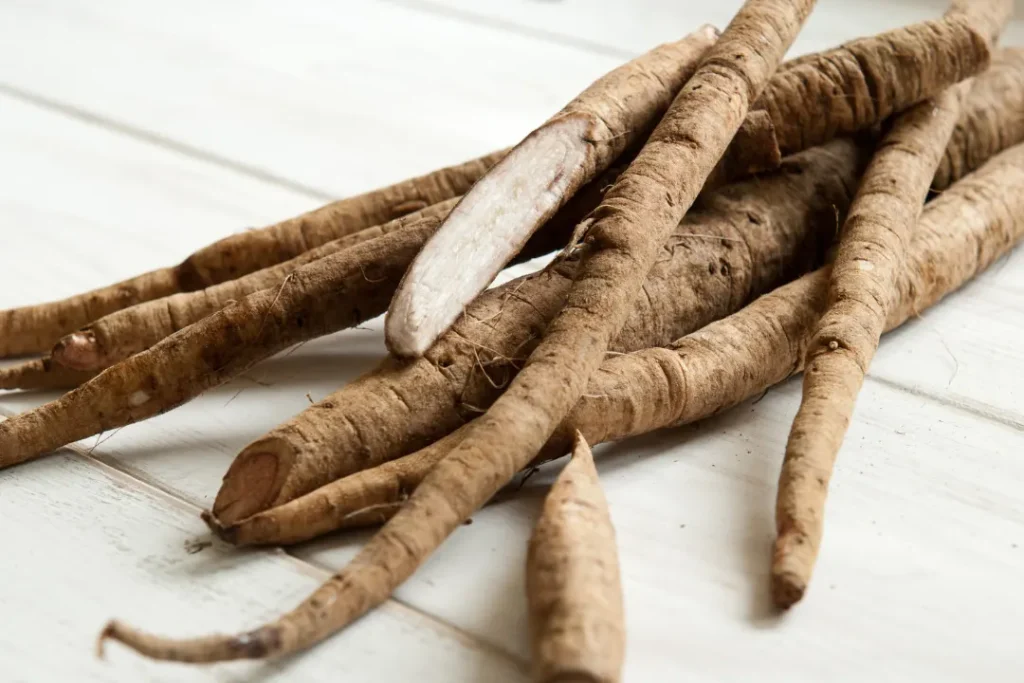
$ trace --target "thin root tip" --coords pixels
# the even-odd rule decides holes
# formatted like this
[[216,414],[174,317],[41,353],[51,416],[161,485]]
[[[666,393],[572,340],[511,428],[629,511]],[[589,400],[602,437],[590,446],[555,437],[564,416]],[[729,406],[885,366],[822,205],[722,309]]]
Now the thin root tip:
[[96,642],[96,656],[100,659],[105,659],[105,644],[108,639],[120,640],[118,634],[122,626],[115,620],[109,620],[101,631]]

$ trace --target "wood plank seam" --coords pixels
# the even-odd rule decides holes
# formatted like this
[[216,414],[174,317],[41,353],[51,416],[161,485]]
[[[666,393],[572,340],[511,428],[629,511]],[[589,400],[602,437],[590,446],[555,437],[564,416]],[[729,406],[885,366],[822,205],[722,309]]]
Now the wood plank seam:
[[0,81],[0,97],[6,97],[88,125],[101,128],[109,132],[125,136],[139,142],[181,155],[251,179],[295,192],[323,202],[337,201],[337,195],[276,174],[260,167],[249,165],[174,139],[167,136],[95,113],[81,107],[56,100]]

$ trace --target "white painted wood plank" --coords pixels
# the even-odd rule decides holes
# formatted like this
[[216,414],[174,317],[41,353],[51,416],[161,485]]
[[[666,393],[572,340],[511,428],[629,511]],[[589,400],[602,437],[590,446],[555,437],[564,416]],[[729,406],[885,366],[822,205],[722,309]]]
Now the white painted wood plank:
[[225,171],[217,167],[135,141],[112,132],[0,95],[0,214],[3,226],[3,271],[0,275],[0,307],[18,306],[66,296],[180,261],[195,249],[225,235],[254,226],[262,226],[318,206],[319,200]]
[[149,662],[115,643],[108,644],[106,662],[94,657],[94,640],[100,628],[112,615],[160,632],[181,635],[251,628],[307,596],[327,575],[279,552],[241,552],[216,544],[205,548],[196,509],[169,500],[118,473],[74,455],[64,454],[6,472],[0,478],[0,512],[6,549],[0,593],[0,658],[3,662],[3,680],[18,683],[42,681],[367,681],[526,681],[517,664],[492,651],[481,648],[443,626],[391,602],[344,633],[296,659],[266,663],[239,663],[202,667]]
[[[799,399],[799,382],[789,382],[755,405],[748,404],[699,426],[669,431],[599,449],[598,464],[617,530],[624,580],[629,640],[625,680],[749,681],[978,680],[1011,681],[1019,672],[1018,620],[1024,613],[1024,594],[1015,588],[1024,565],[1024,510],[1018,492],[1024,466],[1018,455],[1024,443],[1022,431],[869,382],[840,458],[829,501],[827,532],[816,576],[805,602],[780,621],[770,617],[767,592],[774,495],[786,434]],[[460,529],[397,596],[519,655],[528,654],[523,576],[527,537],[557,466],[548,466],[516,495],[477,514],[472,525]],[[357,542],[338,538],[308,544],[298,555],[328,566],[339,566],[353,553]]]
[[475,27],[383,3],[339,3],[324,0],[288,4],[266,0],[211,3],[193,0],[177,3],[125,0],[13,0],[0,5],[0,83],[58,100],[335,194],[354,193],[469,158],[515,142],[618,60],[497,30]]
[[1024,366],[1024,351],[1019,342],[1024,325],[1024,250],[1018,248],[955,296],[926,312],[884,339],[870,369],[871,376],[972,409],[1024,428],[1024,390],[1020,385]]
[[[723,29],[741,5],[741,0],[710,3],[697,1],[633,0],[626,2],[615,0],[564,0],[557,2],[538,2],[534,0],[386,0],[416,11],[448,17],[452,20],[504,28],[510,31],[543,38],[555,43],[561,41],[595,53],[626,57],[643,52],[662,42],[676,39],[699,24],[709,22]],[[844,0],[820,0],[790,52],[790,56],[825,49],[849,40],[917,21],[939,17],[950,4],[945,0],[862,0],[854,4]],[[1007,46],[1024,44],[1024,19],[1018,18],[1010,24],[1002,40]]]

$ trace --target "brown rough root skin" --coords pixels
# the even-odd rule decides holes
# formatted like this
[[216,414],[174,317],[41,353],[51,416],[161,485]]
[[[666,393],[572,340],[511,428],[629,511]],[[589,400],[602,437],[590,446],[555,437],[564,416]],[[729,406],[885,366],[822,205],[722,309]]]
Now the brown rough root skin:
[[932,190],[944,190],[957,179],[976,169],[995,154],[1024,141],[1024,116],[1019,115],[1024,109],[1024,48],[1008,48],[996,52],[989,68],[974,79],[972,88],[963,106],[963,110],[932,184]]
[[71,389],[92,378],[97,373],[76,371],[66,368],[55,362],[49,356],[24,362],[10,367],[0,368],[0,390],[10,390],[41,391],[59,389]]
[[[771,79],[757,103],[756,108],[766,110],[773,121],[780,148],[784,155],[819,144],[836,136],[865,130],[897,113],[938,94],[947,87],[984,70],[991,58],[987,38],[962,16],[948,16],[940,20],[919,23],[850,42],[839,48],[803,58]],[[809,107],[808,102],[828,103],[826,107]]]
[[421,225],[424,220],[441,220],[450,212],[458,198],[452,198],[379,225],[350,234],[304,252],[293,258],[234,279],[194,291],[181,293],[128,307],[105,316],[59,341],[51,352],[55,360],[66,367],[81,370],[102,370],[150,347],[174,333],[253,293],[280,286],[289,275],[302,267],[331,255],[394,232]]
[[[706,418],[755,396],[802,369],[808,343],[826,302],[830,270],[824,267],[755,300],[740,311],[708,325],[665,348],[651,348],[606,359],[588,385],[587,391],[541,452],[533,465],[563,455],[577,429],[592,443],[615,440]],[[992,160],[989,166],[958,183],[946,194],[926,205],[897,282],[897,299],[885,327],[888,331],[915,317],[996,261],[1024,236],[1024,179],[1024,147]],[[431,469],[463,439],[469,426],[462,427],[418,452],[338,480],[294,500],[229,526],[224,538],[239,545],[298,543],[337,529],[377,525],[394,514]],[[797,581],[778,582],[778,603],[785,604],[801,595]],[[978,211],[963,212],[968,203]]]
[[[748,0],[682,91],[635,160],[604,198],[603,207],[620,207],[628,196],[635,209],[618,215],[619,222],[600,209],[589,239],[592,245],[569,292],[565,309],[555,318],[529,362],[461,444],[432,470],[405,504],[345,569],[331,578],[298,607],[260,630],[276,632],[278,646],[271,654],[290,654],[309,648],[385,601],[390,595],[446,537],[529,462],[579,398],[638,294],[658,252],[681,220],[744,119],[749,106],[775,68],[813,6],[812,0]],[[208,641],[161,641],[162,652],[185,656],[205,651],[208,642],[221,642],[216,636]],[[219,653],[230,659],[231,653],[221,648]]]
[[526,572],[533,660],[534,680],[547,683],[570,680],[587,680],[599,683],[617,683],[621,678],[626,638],[621,584],[614,529],[590,449],[582,435],[576,432],[572,457],[551,488],[529,543]]
[[[340,477],[414,451],[478,415],[495,400],[536,345],[543,331],[561,308],[579,263],[575,257],[556,262],[537,275],[524,277],[483,294],[449,332],[421,359],[410,361],[387,359],[377,370],[329,396],[244,449],[225,476],[224,492],[218,495],[213,512],[227,524],[292,499]],[[707,195],[701,209],[690,212],[666,244],[634,304],[632,314],[617,336],[611,350],[623,352],[664,344],[736,310],[746,302],[818,265],[852,196],[858,176],[869,155],[868,150],[846,139],[788,158],[777,173],[729,186]],[[250,453],[276,453],[288,471],[279,489],[269,491],[248,482],[247,463]],[[238,491],[249,500],[240,505]]]
[[[59,399],[16,416],[0,424],[0,468],[29,460],[70,442],[151,417],[175,407],[245,371],[255,363],[294,344],[348,327],[382,313],[408,263],[440,222],[440,216],[423,217],[409,225],[306,264],[286,276],[278,286],[256,292],[158,342],[154,346],[111,367]],[[532,239],[520,256],[527,258],[548,252],[564,242],[582,214],[596,203],[600,178],[585,189],[556,216],[547,228]]]
[[305,214],[259,230],[251,230],[224,238],[193,253],[178,266],[156,270],[115,284],[58,301],[0,311],[0,358],[47,351],[63,336],[117,310],[177,293],[203,289],[288,260],[335,239],[416,211],[466,192],[507,150],[500,151],[361,195],[337,201]]
[[804,595],[821,540],[824,503],[832,468],[852,416],[856,398],[883,331],[889,307],[895,302],[897,278],[904,268],[907,249],[931,183],[959,114],[970,83],[964,83],[899,115],[869,165],[845,223],[831,277],[828,306],[818,324],[809,347],[802,402],[792,425],[779,485],[776,514],[777,534],[772,567],[773,594],[779,606],[787,607]]

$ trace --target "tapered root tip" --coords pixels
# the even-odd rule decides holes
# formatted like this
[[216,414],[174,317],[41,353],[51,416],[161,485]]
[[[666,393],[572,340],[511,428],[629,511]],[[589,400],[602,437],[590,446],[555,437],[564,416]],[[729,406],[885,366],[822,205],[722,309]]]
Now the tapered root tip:
[[136,629],[116,620],[111,620],[101,632],[97,644],[97,655],[103,656],[105,640],[114,640],[151,659],[191,663],[210,663],[243,659],[259,659],[278,653],[281,645],[280,633],[274,628],[265,627],[246,633],[228,636],[219,635],[179,640],[152,635]]
[[61,365],[74,370],[86,371],[98,369],[103,364],[97,341],[93,332],[88,330],[84,330],[64,336],[52,349],[52,358]]

